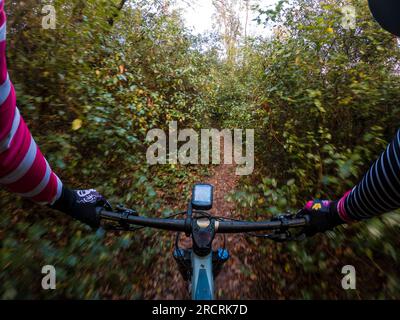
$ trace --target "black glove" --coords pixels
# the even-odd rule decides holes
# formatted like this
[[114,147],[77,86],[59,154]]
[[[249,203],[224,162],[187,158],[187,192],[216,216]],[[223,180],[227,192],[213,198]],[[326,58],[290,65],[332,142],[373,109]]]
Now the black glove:
[[309,225],[302,230],[309,237],[313,236],[318,233],[322,233],[326,231],[331,230],[337,226],[345,223],[340,217],[337,210],[337,202],[330,201],[326,200],[315,200],[307,203],[305,207],[299,212],[298,217],[308,217],[309,221]]
[[95,190],[92,189],[88,190],[73,190],[63,187],[62,193],[59,199],[50,207],[65,213],[78,220],[88,225],[93,228],[98,228],[100,225],[100,218],[98,217],[97,210],[99,207],[103,207],[107,209],[111,210],[111,206],[104,197]]

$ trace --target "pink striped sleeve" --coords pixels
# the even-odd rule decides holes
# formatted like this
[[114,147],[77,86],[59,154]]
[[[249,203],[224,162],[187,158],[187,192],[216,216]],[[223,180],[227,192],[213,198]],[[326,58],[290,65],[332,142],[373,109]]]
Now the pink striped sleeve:
[[36,202],[43,204],[52,204],[60,197],[62,189],[62,184],[59,178],[54,174],[33,138],[16,105],[16,99],[15,90],[9,78],[6,61],[6,17],[4,9],[4,0],[0,0],[0,184],[12,192],[19,194],[24,197],[29,198]]
[[349,216],[344,205],[345,202],[347,197],[349,196],[352,190],[348,190],[339,201],[337,205],[337,208],[340,218],[344,221],[348,223],[354,222],[353,221]]

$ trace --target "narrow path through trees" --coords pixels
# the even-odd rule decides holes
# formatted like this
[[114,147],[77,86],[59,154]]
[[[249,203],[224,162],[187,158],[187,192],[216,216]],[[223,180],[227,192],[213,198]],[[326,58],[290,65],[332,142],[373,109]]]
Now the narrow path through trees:
[[[226,235],[226,246],[230,253],[231,257],[215,281],[216,299],[245,299],[256,298],[252,289],[256,279],[255,273],[253,272],[254,262],[252,258],[252,253],[243,235]],[[189,299],[187,285],[183,280],[173,259],[172,254],[172,248],[166,248],[166,253],[167,257],[159,257],[152,266],[151,278],[146,285],[146,289],[145,298],[158,299]],[[235,190],[239,181],[239,176],[235,175],[235,164],[220,164],[213,169],[214,173],[211,177],[201,182],[206,182],[214,185],[214,204],[211,214],[226,217],[234,217],[235,207],[233,203],[227,201],[225,198],[229,193]],[[217,235],[214,244],[214,248],[223,247],[224,240],[222,235]],[[183,235],[179,245],[187,248],[191,246],[191,240]],[[166,272],[166,276],[158,277],[162,272]]]

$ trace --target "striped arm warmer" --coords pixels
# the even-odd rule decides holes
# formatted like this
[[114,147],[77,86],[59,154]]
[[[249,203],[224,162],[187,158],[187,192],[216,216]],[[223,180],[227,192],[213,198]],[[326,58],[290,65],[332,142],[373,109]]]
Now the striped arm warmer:
[[62,184],[60,180],[52,171],[49,165],[36,144],[16,105],[16,96],[14,88],[9,78],[6,62],[6,15],[4,9],[4,0],[0,0],[0,184],[11,191],[41,204],[52,204],[60,197],[62,189]]
[[347,222],[363,220],[392,211],[396,209],[400,208],[400,129],[391,144],[390,143],[386,150],[372,166],[359,184],[350,191],[346,193],[338,203],[338,211],[341,218]]

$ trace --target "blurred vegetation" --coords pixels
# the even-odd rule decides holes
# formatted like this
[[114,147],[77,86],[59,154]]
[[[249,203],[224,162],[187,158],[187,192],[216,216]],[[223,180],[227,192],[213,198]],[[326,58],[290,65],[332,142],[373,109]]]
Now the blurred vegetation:
[[[7,3],[8,25],[8,56],[10,75],[16,87],[19,106],[38,144],[64,183],[75,188],[96,188],[112,202],[142,209],[152,215],[162,215],[184,205],[192,182],[207,173],[208,168],[175,166],[146,166],[146,132],[153,128],[167,129],[169,120],[178,121],[180,127],[215,127],[256,128],[256,172],[240,182],[241,189],[229,198],[238,203],[238,211],[243,218],[256,219],[287,210],[294,211],[314,197],[335,199],[355,184],[392,138],[400,120],[399,50],[397,40],[379,27],[370,16],[365,0],[303,0],[281,1],[275,9],[257,7],[259,24],[275,25],[272,38],[246,37],[235,44],[229,40],[230,53],[228,57],[221,53],[221,36],[193,36],[184,26],[179,11],[169,11],[158,1],[55,0],[57,27],[54,31],[41,29],[41,0],[27,2],[17,1]],[[169,254],[171,238],[150,230],[131,234],[112,234],[96,233],[60,214],[34,205],[2,190],[0,194],[0,298],[67,298],[90,299],[147,297],[145,280],[154,264],[155,258]],[[400,298],[399,258],[399,214],[393,213],[364,223],[345,227],[303,242],[282,245],[248,239],[248,245],[253,247],[257,276],[254,298]],[[56,291],[41,291],[41,266],[51,263],[57,267],[58,286]],[[358,290],[345,292],[341,287],[341,268],[347,264],[356,265]],[[354,30],[343,29],[340,5],[353,4],[357,11],[357,24]],[[159,282],[168,281],[166,271],[160,274]]]
[[[115,204],[122,203],[153,215],[169,213],[176,205],[186,206],[186,192],[199,169],[174,166],[147,166],[145,137],[148,130],[155,128],[168,129],[168,121],[177,120],[180,126],[198,128],[201,123],[207,127],[208,87],[211,80],[208,74],[209,63],[216,59],[214,54],[202,54],[199,49],[203,40],[186,33],[179,15],[162,13],[156,2],[132,2],[118,11],[118,1],[54,1],[57,14],[57,29],[42,30],[42,1],[12,2],[7,3],[8,25],[8,56],[10,75],[16,87],[19,106],[38,144],[64,183],[75,188],[96,188]],[[152,262],[154,255],[165,251],[154,238],[155,232],[143,232],[133,235],[115,235],[93,234],[81,224],[50,210],[33,205],[0,190],[1,223],[0,232],[1,249],[0,260],[0,296],[6,298],[142,298],[142,275]],[[41,275],[40,268],[48,263],[57,266],[60,286],[53,292],[41,291]]]
[[[243,190],[231,197],[249,212],[256,212],[255,217],[265,217],[265,212],[272,214],[285,211],[295,212],[312,198],[336,199],[356,184],[394,136],[400,120],[399,105],[400,94],[399,61],[399,49],[397,39],[381,29],[371,17],[366,1],[323,1],[295,0],[281,2],[275,10],[259,8],[259,22],[277,25],[272,41],[251,40],[242,52],[240,67],[231,70],[242,93],[229,100],[230,83],[223,92],[225,104],[234,106],[231,110],[222,107],[225,124],[232,126],[238,125],[256,128],[256,173],[243,182]],[[259,269],[258,293],[260,298],[381,298],[400,298],[398,238],[400,215],[392,212],[386,216],[352,226],[342,227],[327,235],[320,235],[305,242],[288,245],[273,245],[251,240],[256,256],[255,261],[268,267]],[[341,288],[341,269],[346,264],[355,265],[357,272],[357,290],[347,292]],[[345,29],[342,24],[343,15],[338,5],[352,4],[357,10],[356,29]]]

